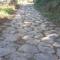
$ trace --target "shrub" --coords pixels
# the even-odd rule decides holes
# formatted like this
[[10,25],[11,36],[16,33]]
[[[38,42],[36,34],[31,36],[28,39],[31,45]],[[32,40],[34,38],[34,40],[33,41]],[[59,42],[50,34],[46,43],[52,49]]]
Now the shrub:
[[7,16],[13,14],[14,10],[11,8],[0,8],[0,15],[5,16]]
[[9,14],[11,14],[15,11],[11,8],[6,8],[2,9],[2,10]]
[[48,17],[50,21],[51,20],[55,20],[60,21],[60,0],[36,0],[35,5],[36,9],[40,10],[44,16]]

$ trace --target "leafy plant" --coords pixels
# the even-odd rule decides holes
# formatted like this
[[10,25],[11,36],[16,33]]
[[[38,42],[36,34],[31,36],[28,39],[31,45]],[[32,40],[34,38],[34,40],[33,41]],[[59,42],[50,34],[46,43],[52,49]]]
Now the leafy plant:
[[38,9],[38,11],[41,11],[43,15],[49,18],[49,20],[55,20],[60,21],[60,0],[36,0],[35,5],[36,9]]
[[2,9],[2,10],[9,14],[11,14],[15,11],[11,8],[6,8]]

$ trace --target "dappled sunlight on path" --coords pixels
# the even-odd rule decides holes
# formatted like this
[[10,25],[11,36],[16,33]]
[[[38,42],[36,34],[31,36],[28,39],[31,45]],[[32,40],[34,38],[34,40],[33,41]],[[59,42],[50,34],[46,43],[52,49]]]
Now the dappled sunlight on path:
[[26,5],[30,4],[30,5],[34,4],[33,1],[34,0],[23,0],[19,1],[19,4],[22,5]]

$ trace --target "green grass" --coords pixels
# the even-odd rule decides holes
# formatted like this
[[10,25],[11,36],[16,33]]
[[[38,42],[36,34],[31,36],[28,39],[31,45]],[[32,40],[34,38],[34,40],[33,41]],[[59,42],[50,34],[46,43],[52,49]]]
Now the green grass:
[[0,8],[0,18],[2,18],[7,17],[8,19],[8,15],[9,16],[13,14],[15,10],[12,8],[7,8],[9,7],[5,8]]
[[0,7],[0,12],[5,12],[7,14],[11,14],[15,11],[11,8],[5,8],[1,9]]

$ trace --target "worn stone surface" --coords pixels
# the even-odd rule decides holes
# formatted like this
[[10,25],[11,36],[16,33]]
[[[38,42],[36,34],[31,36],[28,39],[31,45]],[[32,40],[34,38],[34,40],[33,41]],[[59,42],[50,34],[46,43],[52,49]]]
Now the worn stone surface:
[[59,57],[60,59],[60,48],[57,49],[57,54]]
[[39,51],[43,53],[55,53],[54,49],[53,48],[53,47],[48,46],[50,47],[46,46],[44,46],[38,45]]
[[17,10],[15,18],[13,18],[13,20],[3,23],[2,27],[1,25],[0,28],[0,60],[59,60],[60,58],[60,26],[59,28],[55,26],[52,22],[48,21],[48,19],[44,17],[36,10],[34,8],[32,4],[26,3],[28,4],[24,5],[22,4],[20,8]]
[[42,38],[41,41],[52,44],[54,43],[54,39],[47,36],[47,37]]
[[9,54],[14,52],[16,50],[12,48],[0,48],[0,55],[1,57]]
[[0,58],[0,60],[2,60],[2,58]]
[[52,45],[55,47],[60,48],[60,43],[58,42],[56,42]]
[[48,54],[44,54],[40,53],[42,54],[37,54],[34,56],[35,60],[57,60],[56,56],[55,56]]
[[23,44],[25,45],[21,45],[23,46],[19,48],[18,51],[20,51],[28,53],[33,53],[31,54],[35,53],[38,53],[39,52],[37,48],[38,47],[33,46],[35,45]]

